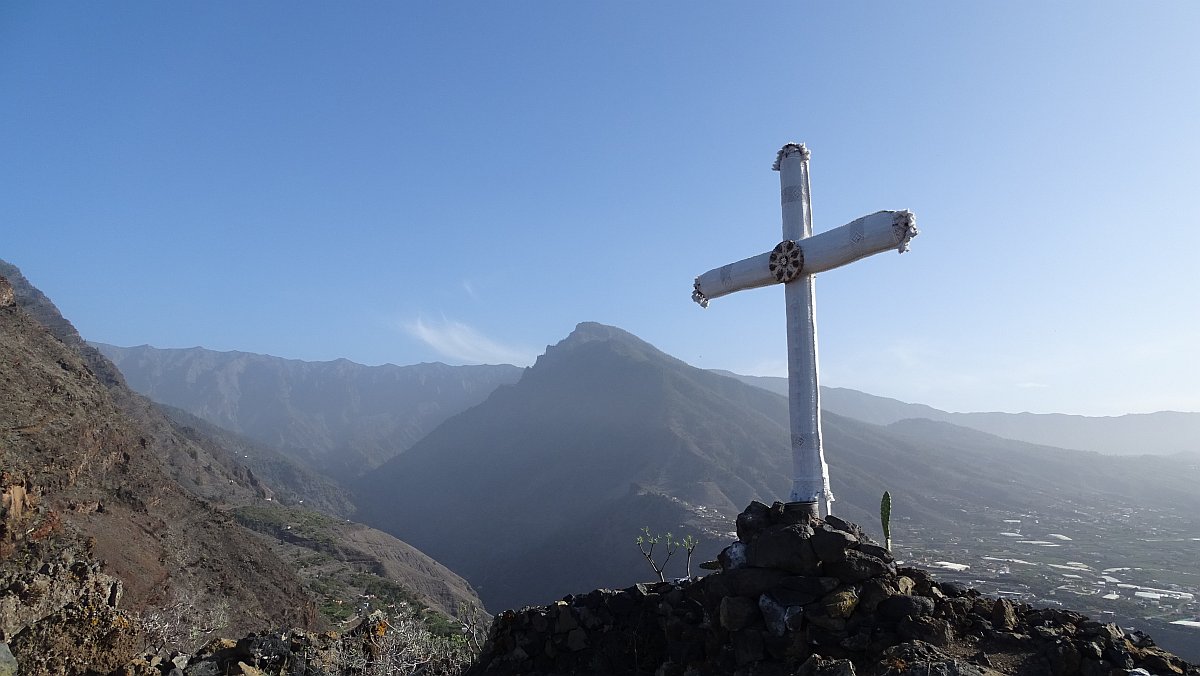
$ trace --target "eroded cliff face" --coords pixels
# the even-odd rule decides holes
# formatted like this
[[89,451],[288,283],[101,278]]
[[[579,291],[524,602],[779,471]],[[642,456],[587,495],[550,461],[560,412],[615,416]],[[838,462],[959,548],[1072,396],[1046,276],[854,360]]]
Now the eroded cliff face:
[[[172,432],[169,422],[156,422],[148,403],[139,418],[130,414],[143,400],[127,390],[115,369],[81,341],[67,322],[28,292],[28,282],[0,281],[0,574],[16,575],[54,565],[71,572],[76,561],[88,569],[102,561],[104,573],[122,582],[124,606],[134,611],[173,607],[182,621],[201,620],[209,607],[232,607],[225,631],[238,632],[270,626],[307,626],[313,619],[313,607],[293,573],[263,545],[232,520],[180,485],[171,474],[186,474],[171,458],[183,457],[202,465],[193,484],[213,486],[213,495],[262,495],[250,477],[237,476]],[[0,584],[0,608],[24,609],[34,614],[15,612],[3,629],[15,654],[34,644],[18,637],[36,631],[45,634],[42,651],[57,625],[68,636],[71,619],[92,619],[65,612],[26,603],[30,598]],[[27,312],[22,302],[30,297],[36,313]]]

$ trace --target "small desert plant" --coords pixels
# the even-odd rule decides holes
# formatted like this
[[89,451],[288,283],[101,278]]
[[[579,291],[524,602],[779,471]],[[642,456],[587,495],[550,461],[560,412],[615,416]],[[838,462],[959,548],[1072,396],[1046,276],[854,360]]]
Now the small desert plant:
[[[649,527],[644,527],[641,534],[635,539],[641,553],[648,562],[661,581],[666,581],[663,572],[667,563],[676,551],[681,542],[675,540],[672,534],[668,532],[663,536],[652,534]],[[666,555],[660,566],[653,556],[655,547],[660,543],[664,544]]]
[[687,556],[686,565],[686,575],[689,579],[692,577],[691,568],[694,550],[700,542],[695,537],[689,534],[679,543],[685,550]]
[[890,552],[891,548],[890,520],[891,516],[892,500],[890,493],[886,489],[881,499],[880,514],[882,529],[885,540],[885,546]]
[[[644,527],[641,535],[636,538],[636,542],[643,556],[648,562],[661,581],[665,581],[664,569],[670,559],[678,549],[682,547],[686,554],[686,577],[691,578],[691,568],[694,552],[700,541],[690,534],[682,539],[677,539],[669,532],[664,535],[653,534],[648,527]],[[653,555],[655,548],[659,544],[664,544],[666,555],[661,564],[655,560]]]
[[477,654],[481,652],[488,635],[487,616],[479,607],[460,601],[458,605],[458,613],[456,618],[460,624],[463,638],[467,647],[472,653]]

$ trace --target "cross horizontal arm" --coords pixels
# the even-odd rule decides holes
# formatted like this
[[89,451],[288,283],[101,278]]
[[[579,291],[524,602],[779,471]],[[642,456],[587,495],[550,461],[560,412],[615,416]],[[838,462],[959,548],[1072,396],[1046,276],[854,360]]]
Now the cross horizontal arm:
[[894,248],[902,253],[908,250],[909,240],[918,234],[913,214],[908,211],[880,211],[834,229],[796,242],[800,250],[798,274],[781,280],[779,275],[770,269],[772,252],[763,253],[707,272],[697,277],[694,284],[693,299],[705,308],[710,300],[742,290],[755,288],[785,281],[801,274],[811,275],[837,268],[862,258]]
[[769,269],[770,252],[762,254],[711,270],[696,278],[694,286],[693,299],[703,307],[706,307],[709,300],[743,290],[779,283]]
[[914,215],[908,211],[880,211],[853,221],[847,224],[805,239],[800,242],[803,252],[803,273],[815,274],[837,268],[863,258],[895,248],[901,253],[908,251],[910,239],[918,234]]

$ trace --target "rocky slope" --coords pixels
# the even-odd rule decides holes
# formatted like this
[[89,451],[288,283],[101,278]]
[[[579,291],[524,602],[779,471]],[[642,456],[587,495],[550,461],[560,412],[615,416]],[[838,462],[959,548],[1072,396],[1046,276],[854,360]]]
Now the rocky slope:
[[136,394],[127,387],[120,371],[96,349],[86,343],[50,300],[28,281],[15,266],[0,259],[0,274],[7,278],[14,289],[14,301],[30,319],[45,329],[64,349],[73,354],[104,390],[118,412],[134,425],[145,440],[145,447],[154,449],[149,455],[157,458],[171,476],[184,484],[188,491],[203,499],[220,503],[239,504],[272,496],[270,490],[260,482],[224,448],[215,444],[200,445],[192,442],[149,400]]
[[202,448],[210,449],[213,454],[231,455],[237,464],[249,470],[262,485],[269,486],[274,501],[284,505],[295,505],[333,516],[346,517],[352,515],[355,509],[349,491],[340,484],[281,452],[219,427],[181,409],[158,403],[157,408],[175,424],[178,433]]
[[136,618],[118,608],[123,592],[121,581],[99,571],[99,564],[86,558],[76,558],[71,552],[62,552],[36,568],[14,569],[10,566],[0,567],[0,614],[0,674],[13,674],[17,669],[14,662],[20,657],[19,672],[25,674],[54,674],[87,672],[106,673],[123,665],[144,643],[144,636]]
[[[362,618],[364,606],[384,606],[400,603],[414,606],[417,613],[429,607],[450,618],[472,614],[483,616],[483,604],[468,583],[452,571],[405,542],[362,524],[334,518],[303,509],[261,504],[237,509],[234,514],[239,523],[264,536],[272,549],[298,572],[331,620],[355,621]],[[369,596],[375,596],[378,601],[363,601]]]
[[68,550],[86,551],[104,562],[106,571],[124,583],[124,606],[137,611],[176,605],[182,618],[221,604],[236,604],[238,612],[229,614],[228,628],[236,630],[283,623],[304,626],[313,620],[313,608],[297,578],[268,549],[255,541],[227,515],[217,511],[170,477],[181,466],[196,466],[191,487],[199,494],[246,500],[267,491],[248,472],[231,470],[205,451],[174,434],[172,426],[151,405],[124,389],[118,373],[93,351],[89,352],[71,326],[7,263],[3,271],[14,276],[12,301],[0,309],[0,487],[4,497],[0,518],[0,569],[11,572],[38,568]]
[[95,344],[118,367],[134,390],[162,403],[177,407],[220,427],[283,452],[309,466],[342,479],[359,476],[406,449],[451,416],[484,400],[496,387],[517,381],[522,370],[513,366],[450,366],[438,363],[403,366],[366,366],[341,359],[330,362],[307,362],[241,352],[217,352],[200,348],[158,349],[147,346],[129,348]]
[[[354,615],[393,600],[388,612],[394,622],[416,623],[435,643],[460,630],[448,616],[484,617],[480,600],[461,578],[403,542],[365,526],[299,509],[283,509],[276,497],[302,502],[304,496],[329,513],[346,514],[350,506],[343,491],[289,460],[176,410],[167,418],[158,406],[128,390],[118,372],[100,353],[86,345],[53,305],[12,266],[0,265],[17,282],[0,281],[0,523],[0,574],[16,581],[0,584],[0,654],[12,647],[25,673],[82,673],[105,664],[119,665],[136,649],[194,646],[207,635],[285,626],[327,626],[316,601],[337,602]],[[304,540],[301,530],[242,527],[247,511],[284,512],[297,524],[326,523],[315,540]],[[110,580],[116,587],[103,600],[67,580]],[[290,551],[301,550],[322,560],[315,577]],[[239,460],[252,461],[283,488],[278,494]],[[47,573],[24,582],[32,570]],[[343,577],[353,584],[334,585]]]

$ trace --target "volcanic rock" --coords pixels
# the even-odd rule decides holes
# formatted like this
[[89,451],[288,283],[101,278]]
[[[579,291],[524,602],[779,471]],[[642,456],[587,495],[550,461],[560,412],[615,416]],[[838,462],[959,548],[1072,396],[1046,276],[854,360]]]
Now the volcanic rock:
[[[1078,613],[984,598],[975,590],[936,582],[926,571],[910,568],[897,570],[887,550],[879,551],[857,526],[832,518],[801,524],[787,522],[784,511],[755,502],[738,518],[739,544],[748,554],[738,565],[703,577],[567,597],[553,606],[504,611],[494,619],[484,651],[467,674],[685,674],[703,676],[720,674],[922,676],[993,676],[999,674],[1049,674],[1055,676],[1116,675],[1144,668],[1146,673],[1200,675],[1200,668],[1157,648],[1147,637],[1126,634],[1119,627],[1095,622]],[[582,617],[604,617],[604,623],[580,628]],[[540,620],[552,611],[556,622]]]

